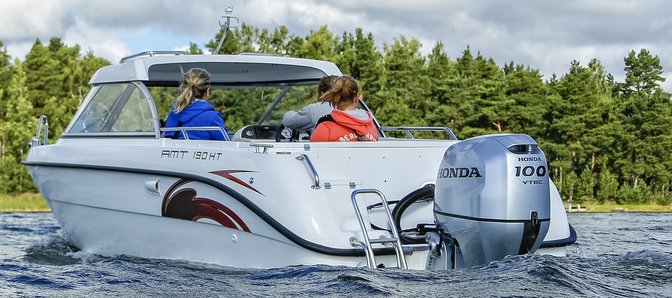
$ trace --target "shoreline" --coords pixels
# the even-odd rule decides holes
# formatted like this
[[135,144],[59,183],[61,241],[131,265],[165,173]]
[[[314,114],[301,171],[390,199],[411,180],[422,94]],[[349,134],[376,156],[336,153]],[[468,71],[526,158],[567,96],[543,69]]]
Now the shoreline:
[[[665,206],[654,204],[625,204],[621,205],[609,202],[605,203],[596,203],[586,202],[579,204],[563,202],[563,206],[567,213],[601,213],[614,212],[637,213],[672,213],[672,205]],[[0,213],[14,213],[18,212],[33,213],[43,213],[52,212],[42,195],[38,193],[24,193],[22,194],[0,194]]]
[[667,206],[654,204],[624,204],[606,203],[602,204],[598,203],[592,203],[574,204],[564,203],[564,208],[567,213],[618,213],[616,212],[625,213],[672,213],[672,205]]
[[0,213],[27,212],[35,213],[42,212],[40,213],[52,212],[42,195],[38,193],[23,193],[21,194],[0,194]]
[[24,210],[18,209],[14,210],[6,209],[8,210],[0,209],[0,214],[5,213],[51,213],[51,210],[49,209],[40,209],[28,210]]

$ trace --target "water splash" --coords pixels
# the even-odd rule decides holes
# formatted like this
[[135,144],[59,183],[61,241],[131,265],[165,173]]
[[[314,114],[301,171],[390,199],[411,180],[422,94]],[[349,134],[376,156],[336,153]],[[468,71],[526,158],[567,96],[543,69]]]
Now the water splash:
[[334,266],[293,266],[263,270],[255,269],[239,269],[185,261],[146,259],[127,256],[102,257],[80,250],[68,243],[49,214],[13,214],[0,218],[0,250],[4,259],[0,260],[0,296],[252,296],[269,297],[357,296],[362,295],[428,297],[446,296],[489,297],[569,297],[584,296],[599,297],[668,296],[672,291],[672,245],[662,245],[672,237],[672,218],[667,214],[569,214],[570,220],[580,234],[579,240],[566,257],[543,255],[513,256],[478,267],[448,271],[417,271],[388,268],[375,270]]

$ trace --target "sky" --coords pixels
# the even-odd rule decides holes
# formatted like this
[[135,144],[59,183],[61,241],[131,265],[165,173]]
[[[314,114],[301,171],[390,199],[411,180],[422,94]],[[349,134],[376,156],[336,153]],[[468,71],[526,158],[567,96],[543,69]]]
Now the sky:
[[199,0],[185,1],[171,0],[121,0],[111,1],[75,0],[1,0],[0,5],[0,38],[13,58],[23,59],[37,38],[46,43],[52,37],[60,37],[66,45],[80,44],[83,52],[89,51],[114,63],[124,56],[147,50],[168,50],[185,49],[192,41],[202,48],[219,30],[219,20],[227,6],[233,6],[233,14],[246,24],[271,30],[284,24],[293,35],[304,36],[325,24],[333,33],[353,32],[357,27],[372,33],[379,49],[402,36],[419,40],[426,55],[437,42],[442,42],[449,57],[454,60],[468,47],[501,65],[512,62],[538,69],[548,80],[553,73],[560,76],[567,72],[573,59],[585,66],[593,58],[597,58],[618,81],[624,81],[624,59],[630,51],[645,49],[659,57],[667,81],[662,85],[666,91],[672,91],[672,16],[672,1],[660,0],[500,0],[417,0],[413,1],[381,0]]

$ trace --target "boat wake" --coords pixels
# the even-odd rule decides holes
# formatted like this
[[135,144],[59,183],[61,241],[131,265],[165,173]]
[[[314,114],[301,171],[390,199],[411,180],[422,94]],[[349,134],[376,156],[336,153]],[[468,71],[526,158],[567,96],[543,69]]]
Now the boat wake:
[[23,259],[27,262],[35,264],[60,266],[65,265],[71,265],[84,262],[82,260],[88,260],[95,255],[82,253],[78,248],[70,244],[65,238],[61,231],[58,234],[50,236],[34,243],[25,249],[25,255]]
[[3,264],[5,273],[15,271],[13,283],[25,283],[28,288],[47,287],[52,294],[63,293],[73,290],[81,294],[83,289],[72,283],[85,277],[86,283],[95,284],[91,291],[95,290],[110,294],[119,292],[118,284],[124,284],[125,288],[142,287],[145,294],[165,295],[164,288],[168,287],[184,294],[197,292],[201,295],[212,295],[229,294],[273,296],[352,295],[432,296],[436,295],[491,296],[631,296],[665,295],[672,289],[666,282],[672,279],[672,253],[653,250],[633,251],[621,254],[603,254],[586,251],[575,252],[566,257],[536,254],[511,256],[485,265],[450,271],[399,270],[394,268],[370,269],[339,266],[317,265],[309,266],[301,265],[267,269],[242,269],[178,260],[145,259],[129,256],[104,257],[82,251],[71,245],[59,234],[39,241],[25,249],[24,265],[39,267],[43,265],[62,266],[66,269],[41,276],[37,273],[26,275],[25,270],[12,270],[10,264]]

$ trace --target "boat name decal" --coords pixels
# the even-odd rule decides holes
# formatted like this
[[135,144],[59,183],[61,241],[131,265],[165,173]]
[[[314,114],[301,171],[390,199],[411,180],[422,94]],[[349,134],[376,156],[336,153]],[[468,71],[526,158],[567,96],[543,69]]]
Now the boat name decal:
[[216,161],[220,160],[221,156],[222,156],[222,152],[197,151],[194,151],[193,154],[186,150],[161,150],[161,158],[178,159],[183,159],[186,157],[190,157],[195,160],[209,160]]
[[161,154],[161,158],[184,158],[185,154],[186,154],[189,152],[185,150],[162,150]]
[[462,168],[445,168],[439,169],[438,176],[437,178],[463,178],[482,177],[477,167],[473,167],[469,168],[464,167]]
[[219,160],[222,154],[221,152],[215,152],[199,151],[195,151],[193,155],[193,159],[206,160]]

